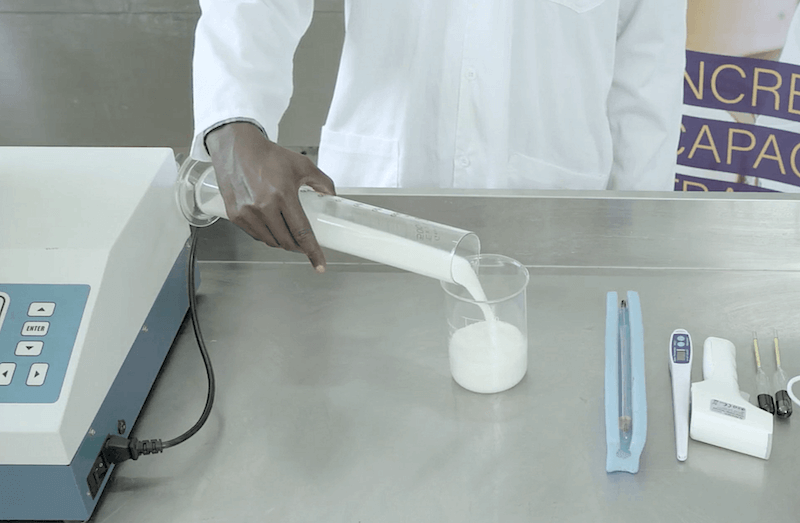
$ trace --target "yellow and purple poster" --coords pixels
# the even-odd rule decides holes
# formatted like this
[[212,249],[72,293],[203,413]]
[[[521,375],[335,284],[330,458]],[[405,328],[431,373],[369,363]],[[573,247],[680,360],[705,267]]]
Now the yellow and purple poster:
[[753,191],[800,192],[800,12],[797,8],[798,0],[688,0],[687,25],[687,57],[684,78],[684,109],[678,153],[678,165],[675,180],[675,191]]

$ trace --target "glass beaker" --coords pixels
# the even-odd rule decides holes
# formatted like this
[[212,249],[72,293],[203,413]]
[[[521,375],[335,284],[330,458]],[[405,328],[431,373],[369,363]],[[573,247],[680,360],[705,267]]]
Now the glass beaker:
[[445,292],[445,303],[448,326],[448,345],[451,374],[454,380],[465,389],[480,393],[495,393],[510,389],[521,381],[527,371],[528,352],[526,290],[530,275],[524,265],[509,257],[493,254],[479,254],[457,259],[454,264],[455,280],[464,284],[462,285],[443,280],[441,284]]
[[[478,254],[481,250],[478,236],[471,232],[339,197],[319,194],[309,187],[302,186],[298,195],[318,242],[321,246],[440,280],[454,282],[453,268],[454,260]],[[200,227],[213,224],[219,217],[228,219],[212,165],[189,159],[181,165],[176,191],[179,206],[189,222]]]

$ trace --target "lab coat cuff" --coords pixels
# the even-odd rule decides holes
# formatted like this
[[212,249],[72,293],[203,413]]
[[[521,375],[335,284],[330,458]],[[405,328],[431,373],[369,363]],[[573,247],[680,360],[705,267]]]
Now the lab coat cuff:
[[190,156],[196,160],[206,162],[211,162],[210,154],[207,147],[206,140],[209,133],[229,123],[238,122],[245,122],[255,125],[268,140],[269,138],[268,134],[263,126],[255,119],[244,117],[233,117],[219,121],[208,127],[203,131],[195,134],[190,152]]

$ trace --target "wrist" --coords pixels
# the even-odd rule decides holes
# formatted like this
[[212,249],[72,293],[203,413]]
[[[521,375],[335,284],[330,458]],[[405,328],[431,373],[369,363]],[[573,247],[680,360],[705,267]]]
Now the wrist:
[[269,142],[269,139],[259,127],[253,123],[246,121],[231,121],[223,124],[213,129],[206,134],[204,141],[207,150],[212,157],[225,149],[229,149],[236,139],[244,138],[250,140],[257,140],[262,139]]

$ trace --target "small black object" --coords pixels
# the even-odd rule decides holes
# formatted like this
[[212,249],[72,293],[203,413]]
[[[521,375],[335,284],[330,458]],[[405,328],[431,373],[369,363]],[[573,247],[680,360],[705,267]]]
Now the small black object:
[[776,409],[776,413],[778,417],[784,419],[790,417],[792,413],[792,402],[786,390],[781,390],[776,393],[775,397]]
[[96,497],[100,489],[100,487],[108,472],[109,466],[102,451],[97,457],[87,477],[87,485],[89,489],[89,493],[93,499]]
[[122,435],[125,433],[126,429],[126,424],[125,420],[118,420],[118,422],[117,429],[119,434]]
[[116,464],[133,458],[130,447],[132,442],[126,438],[118,436],[108,436],[102,448],[102,454],[108,463],[112,464]]
[[140,455],[146,455],[159,453],[163,452],[164,445],[161,440],[156,439],[139,441],[137,438],[124,438],[119,436],[109,435],[104,443],[102,450],[102,455],[109,464],[117,464],[129,460],[137,460]]
[[775,414],[775,408],[774,401],[772,396],[768,394],[758,394],[758,404],[759,408],[768,412],[771,414]]

